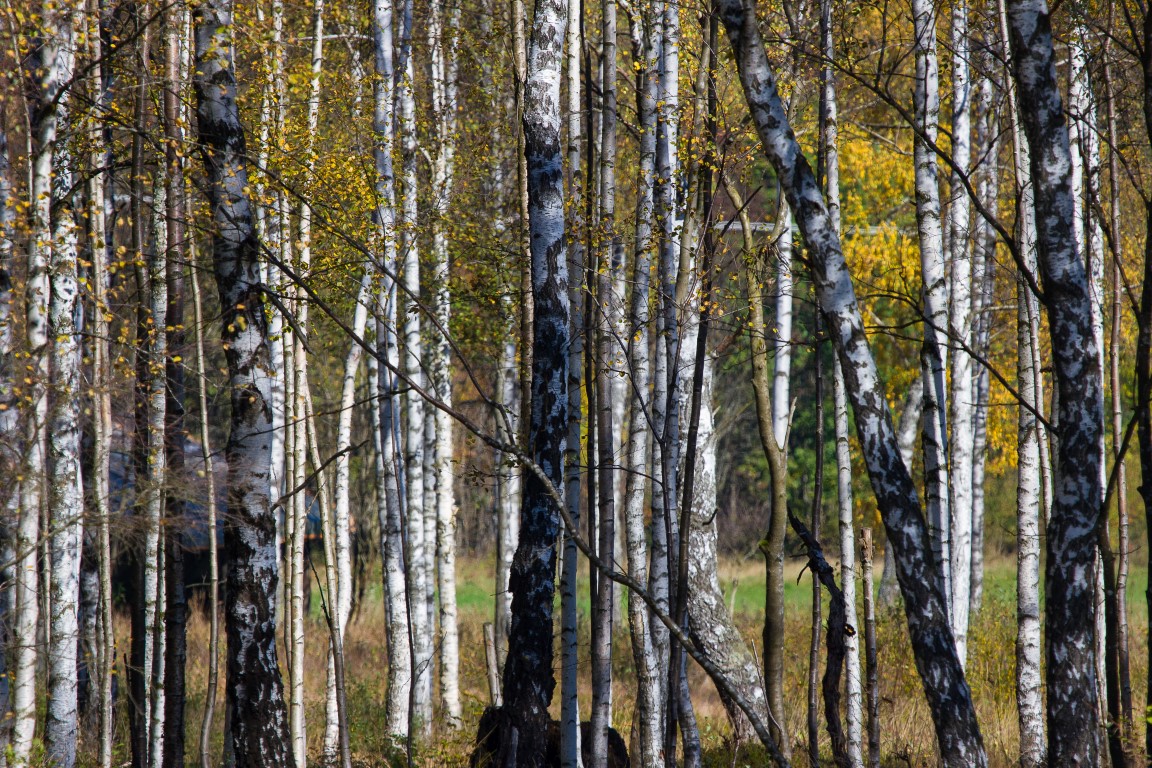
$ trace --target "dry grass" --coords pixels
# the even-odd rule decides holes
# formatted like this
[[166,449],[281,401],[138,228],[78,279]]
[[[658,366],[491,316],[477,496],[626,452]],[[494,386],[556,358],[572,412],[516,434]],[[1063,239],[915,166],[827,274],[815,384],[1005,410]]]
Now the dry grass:
[[[1017,742],[1014,688],[1015,591],[1013,561],[990,563],[984,610],[974,618],[967,669],[992,766],[1008,767],[1016,763]],[[902,611],[883,614],[878,626],[881,703],[882,752],[885,766],[925,766],[935,764],[931,720],[913,663]],[[373,583],[356,622],[349,629],[346,645],[351,743],[358,766],[404,765],[403,751],[390,744],[383,731],[383,703],[387,665],[379,582]],[[460,563],[461,673],[465,712],[464,729],[455,733],[436,721],[431,742],[415,749],[416,764],[423,766],[465,765],[476,722],[488,699],[481,626],[491,618],[492,561],[472,559]],[[792,563],[786,600],[789,643],[787,678],[787,728],[792,737],[795,765],[806,765],[806,688],[810,618],[810,577],[805,573],[797,584],[801,564]],[[758,750],[747,748],[734,756],[726,740],[729,729],[716,690],[697,668],[691,675],[695,705],[706,750],[706,766],[766,765]],[[721,567],[721,579],[747,640],[759,649],[764,595],[762,563],[725,561]],[[319,607],[318,592],[314,592],[313,615],[308,627],[306,694],[309,754],[319,757],[324,715],[326,637]],[[189,765],[197,764],[199,724],[204,705],[207,674],[208,622],[198,611],[189,624],[188,687]],[[633,675],[626,631],[619,631],[616,646],[615,725],[626,737],[630,729]],[[1146,609],[1141,599],[1131,603],[1133,700],[1143,702],[1147,666]],[[220,680],[212,764],[218,765],[222,741],[224,681]],[[1143,569],[1133,574],[1130,595],[1140,595],[1147,577]],[[117,756],[127,760],[127,735],[121,717]],[[591,700],[584,658],[581,705],[585,713]],[[582,653],[587,655],[587,601],[582,604]],[[826,735],[821,753],[830,756]],[[128,637],[126,621],[118,636]],[[1136,737],[1142,744],[1142,724]]]

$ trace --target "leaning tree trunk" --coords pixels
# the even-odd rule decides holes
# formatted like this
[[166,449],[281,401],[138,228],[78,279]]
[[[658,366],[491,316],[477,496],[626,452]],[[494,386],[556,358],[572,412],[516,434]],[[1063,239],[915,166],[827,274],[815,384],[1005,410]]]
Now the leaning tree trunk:
[[820,305],[840,356],[872,484],[896,559],[913,650],[937,733],[938,745],[945,766],[985,766],[987,761],[969,689],[951,636],[948,607],[940,581],[934,571],[928,533],[912,479],[899,453],[886,398],[866,336],[847,265],[815,177],[792,134],[753,14],[740,0],[722,0],[720,9],[736,59],[744,91],[765,153],[779,175],[811,253]]
[[528,471],[524,477],[520,538],[509,583],[513,596],[508,656],[503,679],[504,716],[501,723],[501,748],[497,766],[535,768],[543,763],[549,718],[548,709],[555,685],[552,666],[553,604],[559,510],[551,489],[562,486],[567,414],[569,315],[560,129],[560,95],[562,51],[566,25],[565,4],[562,0],[540,0],[535,9],[528,60],[523,122],[529,198],[529,222],[532,262],[532,291],[534,303],[532,393],[530,432],[531,457],[544,476]]
[[1037,250],[1052,343],[1058,402],[1057,422],[1058,448],[1051,518],[1047,527],[1047,559],[1045,573],[1048,742],[1048,764],[1064,766],[1094,766],[1100,751],[1093,635],[1094,582],[1090,577],[1096,557],[1096,530],[1100,516],[1103,409],[1102,377],[1096,338],[1093,333],[1089,279],[1076,245],[1069,140],[1056,75],[1050,18],[1044,0],[1015,0],[1007,5],[1013,68],[1024,132],[1028,139],[1037,223]]
[[226,451],[228,466],[228,514],[224,536],[228,567],[226,614],[229,728],[236,768],[293,766],[281,678],[277,662],[275,606],[278,571],[274,515],[269,506],[268,485],[271,379],[268,370],[269,343],[260,287],[258,248],[247,189],[244,134],[239,118],[231,53],[232,0],[209,0],[196,8],[194,81],[197,99],[197,119],[213,226],[214,271],[220,294],[222,326],[231,393],[231,428]]

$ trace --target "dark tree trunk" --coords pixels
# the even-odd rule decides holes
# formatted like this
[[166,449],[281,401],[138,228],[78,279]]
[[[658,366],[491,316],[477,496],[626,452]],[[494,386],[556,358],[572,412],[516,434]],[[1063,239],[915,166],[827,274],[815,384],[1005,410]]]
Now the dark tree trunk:
[[1035,193],[1038,258],[1050,331],[1058,398],[1055,490],[1047,534],[1047,559],[1045,571],[1048,752],[1050,766],[1095,766],[1100,748],[1094,642],[1095,558],[1102,494],[1100,468],[1103,425],[1103,394],[1097,342],[1091,326],[1091,296],[1084,261],[1077,252],[1069,138],[1056,73],[1050,18],[1045,0],[1015,0],[1007,3],[1013,71],[1017,86]]
[[735,55],[744,92],[765,153],[776,170],[809,248],[820,306],[840,356],[872,485],[896,558],[897,570],[916,662],[931,711],[943,762],[950,768],[984,767],[987,761],[969,689],[953,641],[947,607],[929,547],[928,532],[913,481],[901,457],[883,387],[865,335],[861,316],[838,236],[828,214],[823,195],[790,127],[752,10],[740,0],[720,0],[721,14]]
[[528,56],[523,121],[528,190],[534,313],[529,451],[543,477],[528,469],[524,474],[520,536],[508,583],[513,594],[508,654],[503,679],[504,714],[501,725],[501,749],[497,764],[506,768],[535,768],[542,764],[547,740],[548,710],[555,685],[553,670],[553,600],[555,591],[556,541],[560,518],[556,491],[563,483],[562,457],[566,442],[569,326],[563,180],[561,154],[560,111],[561,66],[567,9],[563,0],[539,0],[535,10]]
[[293,767],[282,681],[277,663],[275,605],[279,562],[275,536],[275,517],[269,506],[268,476],[271,450],[271,367],[258,260],[259,246],[253,226],[245,154],[245,139],[236,104],[236,83],[231,55],[232,1],[210,0],[197,6],[195,14],[195,83],[199,136],[212,215],[214,271],[220,295],[222,332],[231,389],[231,429],[226,450],[228,466],[228,514],[224,533],[228,569],[226,611],[228,712],[235,768],[289,768]]

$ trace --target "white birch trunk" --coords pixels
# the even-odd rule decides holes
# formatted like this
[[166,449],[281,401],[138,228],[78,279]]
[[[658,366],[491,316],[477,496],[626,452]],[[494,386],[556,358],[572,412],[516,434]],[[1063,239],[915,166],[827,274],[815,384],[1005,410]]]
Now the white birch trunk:
[[[649,550],[645,519],[645,497],[650,472],[651,410],[656,404],[648,398],[651,380],[650,339],[650,293],[656,140],[656,104],[655,51],[651,41],[654,18],[650,11],[633,8],[630,24],[634,58],[643,64],[638,74],[637,104],[640,126],[635,243],[627,354],[631,384],[628,400],[628,434],[625,457],[624,523],[630,576],[641,584],[649,583]],[[657,768],[663,764],[661,754],[663,739],[661,664],[653,640],[648,609],[637,595],[629,591],[627,598],[633,661],[637,676],[637,696],[634,720],[638,729],[638,754],[632,756],[640,768]]]
[[[1018,381],[1022,402],[1019,411],[1018,440],[1017,533],[1017,608],[1016,671],[1017,714],[1022,768],[1037,768],[1046,764],[1047,753],[1042,692],[1039,588],[1041,508],[1043,504],[1041,477],[1041,432],[1035,413],[1040,410],[1042,397],[1034,352],[1038,310],[1034,294],[1018,274],[1017,364]],[[1034,271],[1036,264],[1034,207],[1028,149],[1021,130],[1015,87],[1009,78],[1007,100],[1013,149],[1016,190],[1020,214],[1016,234],[1025,268]],[[1008,24],[1004,0],[999,1],[999,15],[1002,51],[1008,49]]]
[[[76,761],[78,726],[77,676],[79,581],[84,509],[80,467],[81,335],[77,259],[77,235],[70,197],[73,178],[70,154],[64,146],[58,146],[54,159],[53,200],[54,204],[49,323],[52,402],[48,434],[50,547],[52,575],[50,601],[48,663],[48,707],[45,736],[48,759],[60,768],[72,768]],[[74,18],[68,18],[62,31],[61,72],[65,80],[72,78],[73,53],[70,48]],[[58,120],[67,121],[67,107],[72,100],[66,94],[59,99]]]
[[144,630],[146,640],[144,674],[150,678],[147,709],[148,755],[150,768],[159,768],[162,760],[162,741],[164,717],[163,672],[164,654],[164,582],[162,523],[163,519],[167,476],[165,441],[167,386],[165,367],[167,356],[167,262],[160,244],[166,242],[166,223],[161,214],[165,207],[163,183],[156,179],[153,192],[154,208],[151,245],[148,252],[147,283],[148,310],[146,386],[147,398],[147,419],[145,427],[145,475],[142,486],[143,498],[141,509],[145,529],[144,560]]
[[[433,2],[429,23],[429,34],[431,50],[433,111],[438,135],[433,174],[434,206],[432,242],[435,323],[439,330],[429,348],[431,385],[438,398],[448,407],[453,403],[449,343],[451,314],[450,271],[447,234],[444,225],[454,185],[458,98],[459,6]],[[440,694],[450,727],[459,728],[462,714],[459,684],[459,636],[456,599],[455,564],[456,553],[455,530],[456,499],[453,466],[453,421],[445,410],[436,408],[433,415],[435,451],[433,469],[436,492],[435,503],[437,569],[440,616],[439,640],[440,676]]]
[[13,632],[13,696],[12,765],[21,768],[28,764],[36,723],[36,682],[38,647],[37,631],[40,614],[40,579],[38,559],[47,447],[49,357],[49,335],[48,318],[50,290],[49,273],[53,236],[51,218],[53,164],[58,132],[57,100],[68,79],[69,26],[61,10],[51,3],[44,3],[40,10],[43,38],[26,66],[31,85],[32,115],[38,118],[29,126],[32,154],[28,198],[30,202],[25,311],[25,330],[28,347],[28,387],[25,423],[23,476],[28,479],[20,484],[20,518],[15,535],[16,571],[16,614]]
[[373,413],[373,431],[376,438],[376,492],[382,539],[389,667],[385,719],[386,733],[395,738],[404,738],[409,730],[409,695],[412,683],[412,658],[406,629],[408,609],[404,570],[400,489],[398,479],[398,395],[394,372],[400,367],[397,331],[397,285],[399,258],[395,238],[395,184],[392,157],[394,138],[393,0],[375,0],[372,29],[375,67],[373,131],[375,140],[376,200],[375,223],[383,264],[376,304],[376,335],[377,353],[384,364],[378,366],[375,358],[369,358],[370,375],[374,372],[381,404]]
[[[838,522],[841,563],[841,587],[844,597],[847,624],[859,630],[845,638],[845,716],[846,753],[853,768],[863,768],[863,696],[859,646],[861,634],[856,611],[856,554],[847,396],[840,359],[834,355],[833,383],[834,397],[834,425],[836,448]],[[821,0],[821,27],[822,45],[825,61],[821,74],[824,130],[822,145],[825,160],[824,175],[825,194],[832,225],[838,233],[841,225],[840,210],[838,143],[838,111],[834,64],[833,9],[831,0]]]
[[932,549],[945,600],[950,602],[952,593],[947,432],[947,394],[945,380],[947,363],[948,295],[943,247],[938,164],[933,146],[937,139],[940,104],[936,36],[936,9],[931,0],[914,0],[912,8],[915,35],[916,79],[914,93],[916,129],[914,144],[916,206],[923,286],[924,335],[921,356],[921,366],[925,384],[922,422],[926,502]]
[[[410,388],[404,396],[404,478],[407,548],[406,554],[408,593],[414,648],[414,723],[425,736],[430,732],[432,719],[431,698],[432,629],[429,625],[428,595],[430,572],[427,554],[427,515],[431,513],[424,505],[423,436],[425,407],[422,396]],[[412,1],[408,0],[403,7],[397,92],[403,180],[403,194],[400,209],[400,245],[403,262],[403,285],[396,310],[402,315],[403,351],[402,361],[405,378],[420,387],[426,384],[422,364],[421,311],[417,306],[420,296],[420,264],[417,234],[417,156],[419,152],[415,111],[415,53],[412,43]]]
[[972,292],[973,274],[969,232],[970,201],[960,176],[968,174],[971,164],[971,82],[967,0],[956,0],[952,7],[951,37],[952,41],[952,153],[955,166],[950,179],[949,236],[951,275],[948,337],[952,348],[951,365],[949,500],[951,520],[952,627],[961,664],[966,662],[970,601],[973,516],[972,493],[974,391],[973,386],[973,361],[969,352],[972,347]]
[[774,342],[775,354],[772,401],[773,411],[773,427],[777,443],[786,450],[791,414],[790,378],[792,350],[793,287],[792,262],[793,236],[791,211],[786,201],[781,201],[780,221],[781,229],[776,244],[775,264],[776,270],[775,305],[775,335]]
[[[586,470],[581,461],[585,343],[585,305],[594,311],[592,302],[585,302],[585,254],[579,231],[574,228],[569,235],[569,251],[570,255],[568,297],[571,315],[571,341],[568,352],[567,413],[567,437],[565,461],[565,504],[574,523],[579,525],[582,502],[582,475]],[[577,548],[571,532],[564,529],[561,535],[562,553],[560,594],[560,765],[564,768],[578,768],[582,762],[579,699]],[[582,114],[581,85],[582,26],[580,21],[581,3],[576,0],[567,0],[567,18],[565,64],[567,91],[566,181],[569,204],[575,218],[583,214],[583,172],[581,165]],[[589,435],[597,427],[593,418],[588,419]],[[589,513],[594,521],[595,515],[589,504]]]

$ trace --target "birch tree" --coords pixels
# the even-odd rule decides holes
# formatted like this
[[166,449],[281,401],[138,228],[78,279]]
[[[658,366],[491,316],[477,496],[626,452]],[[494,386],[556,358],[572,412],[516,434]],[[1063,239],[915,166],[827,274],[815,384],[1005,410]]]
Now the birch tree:
[[1100,514],[1103,408],[1102,377],[1098,363],[1100,353],[1093,333],[1090,284],[1076,246],[1069,138],[1056,78],[1050,19],[1043,0],[1013,0],[1007,7],[1013,73],[1018,91],[1022,126],[1030,149],[1029,163],[1035,188],[1038,259],[1051,335],[1058,394],[1057,433],[1059,438],[1054,480],[1055,492],[1047,534],[1046,572],[1048,760],[1056,765],[1092,765],[1098,757],[1099,739],[1091,605],[1095,586],[1088,578],[1095,558],[1095,533]]
[[557,487],[563,482],[563,456],[567,415],[567,361],[564,354],[569,341],[569,314],[560,132],[561,59],[566,26],[565,4],[557,0],[541,0],[535,10],[527,62],[523,124],[527,170],[534,309],[531,432],[532,459],[542,470],[543,478],[529,472],[524,481],[520,536],[510,580],[513,598],[508,657],[503,676],[504,716],[501,723],[501,751],[496,760],[499,766],[533,768],[542,764],[548,719],[547,709],[553,693],[552,609],[559,515],[547,484]]
[[958,654],[963,664],[967,654],[972,558],[973,521],[973,475],[974,413],[972,312],[973,261],[970,246],[970,200],[961,175],[970,175],[972,140],[971,115],[972,81],[969,62],[971,53],[967,0],[956,0],[952,5],[951,23],[952,57],[951,148],[953,167],[950,179],[949,236],[951,287],[948,297],[948,334],[952,348],[950,356],[950,424],[948,489],[949,493],[952,590],[952,623]]
[[393,55],[394,6],[391,0],[375,0],[372,27],[375,72],[373,126],[374,139],[376,243],[381,266],[375,306],[376,354],[379,365],[370,359],[370,372],[374,370],[379,404],[373,415],[373,430],[376,441],[376,499],[382,538],[383,572],[389,663],[384,726],[391,737],[403,739],[409,732],[409,698],[412,682],[413,660],[407,632],[408,599],[404,576],[404,557],[398,464],[399,434],[398,389],[394,374],[400,366],[397,332],[397,276],[399,272],[399,255],[396,242],[395,182],[392,155],[394,146],[395,94]]
[[[434,209],[432,243],[435,323],[440,333],[428,347],[432,388],[440,402],[450,406],[452,402],[449,331],[451,318],[449,244],[443,221],[453,191],[458,123],[458,55],[460,7],[453,3],[433,3],[429,23],[432,75],[431,80],[433,113],[437,136],[437,147],[432,176]],[[440,612],[439,648],[440,660],[440,694],[451,727],[459,727],[462,712],[459,685],[459,647],[455,571],[456,545],[456,501],[453,467],[453,430],[451,417],[445,409],[434,409],[434,460],[437,578]]]
[[945,766],[984,766],[987,761],[968,686],[951,635],[948,607],[940,580],[934,575],[927,528],[908,469],[899,454],[885,396],[866,337],[850,277],[820,189],[791,131],[752,11],[739,0],[724,0],[719,7],[736,60],[743,89],[765,154],[777,172],[811,250],[819,303],[840,357],[872,484],[895,557],[913,649],[937,734],[938,746]]
[[269,344],[261,296],[257,243],[247,191],[247,170],[244,163],[245,142],[236,102],[236,83],[232,60],[232,5],[230,0],[210,0],[195,8],[195,85],[198,129],[212,215],[214,270],[219,290],[233,413],[227,447],[229,503],[224,539],[229,563],[227,601],[229,729],[236,768],[261,765],[292,767],[282,683],[276,659],[275,595],[278,575],[274,516],[269,508],[268,485],[271,380],[268,374]]
[[938,63],[936,45],[936,8],[930,0],[915,0],[912,8],[916,70],[914,93],[915,128],[914,151],[916,206],[923,286],[924,338],[921,354],[921,368],[925,381],[922,425],[926,498],[934,561],[939,571],[945,600],[950,602],[952,594],[949,495],[949,479],[947,463],[947,397],[945,374],[947,367],[948,293],[945,271],[937,158],[935,152],[940,108]]
[[[51,568],[48,663],[48,708],[45,736],[47,755],[54,764],[67,768],[75,766],[78,734],[77,655],[79,638],[78,615],[81,544],[83,533],[83,498],[80,462],[80,374],[81,362],[79,292],[77,257],[77,232],[71,196],[73,155],[65,142],[58,142],[52,161],[52,225],[49,316],[51,406],[48,425],[48,498]],[[73,77],[75,58],[73,43],[74,27],[80,20],[68,9],[61,19],[59,61],[61,79],[66,83]],[[57,98],[57,120],[67,126],[72,99],[68,89]]]
[[[639,64],[636,75],[636,107],[638,115],[639,145],[632,280],[628,327],[627,361],[631,384],[628,401],[628,436],[625,451],[624,519],[628,552],[628,572],[638,583],[649,584],[649,546],[644,517],[645,496],[648,484],[653,402],[648,393],[652,375],[650,354],[652,235],[656,141],[657,62],[655,57],[658,29],[657,18],[648,5],[632,7],[629,22],[633,57]],[[663,741],[662,688],[659,657],[654,642],[649,611],[639,596],[630,590],[627,595],[630,638],[637,679],[636,721],[639,732],[637,741],[639,754],[634,757],[642,768],[655,768],[660,765]]]

